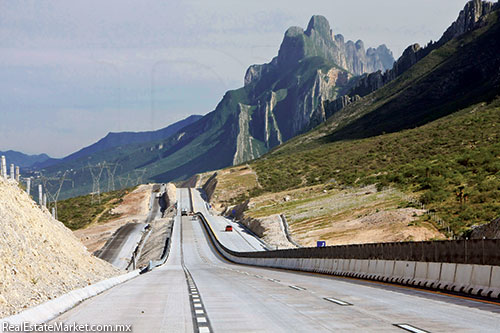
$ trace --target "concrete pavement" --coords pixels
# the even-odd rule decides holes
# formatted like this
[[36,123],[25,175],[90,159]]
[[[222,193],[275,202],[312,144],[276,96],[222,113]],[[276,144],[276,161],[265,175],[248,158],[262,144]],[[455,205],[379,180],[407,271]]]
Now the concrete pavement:
[[[389,331],[402,332],[403,328],[399,324],[408,329],[436,332],[497,332],[500,325],[500,306],[441,294],[389,285],[323,275],[262,268],[231,264],[216,253],[207,239],[205,230],[197,219],[177,216],[173,234],[171,252],[166,265],[112,289],[83,303],[59,317],[56,321],[88,323],[109,323],[132,324],[135,332],[173,332],[194,331],[197,317],[192,299],[199,299],[203,305],[203,316],[210,324],[214,332],[260,331],[265,332],[342,331],[354,332]],[[179,208],[190,206],[188,191],[179,188]],[[190,297],[182,263],[189,272],[196,287]],[[241,238],[233,242],[247,243]]]

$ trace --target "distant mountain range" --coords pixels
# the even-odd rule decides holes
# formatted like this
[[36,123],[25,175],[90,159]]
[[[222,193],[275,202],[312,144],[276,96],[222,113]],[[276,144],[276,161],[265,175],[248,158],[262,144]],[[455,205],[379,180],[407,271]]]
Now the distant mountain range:
[[0,151],[0,156],[5,156],[8,164],[10,165],[12,163],[22,168],[29,168],[38,163],[42,163],[50,159],[50,158],[47,154],[29,155],[17,151],[9,150],[7,151]]
[[171,136],[183,128],[197,121],[203,117],[199,115],[192,115],[166,127],[155,131],[133,132],[111,132],[97,142],[65,157],[61,159],[55,159],[51,158],[33,163],[31,166],[38,169],[45,168],[53,165],[67,162],[88,156],[96,153],[114,148],[119,146],[123,146],[137,144],[165,139]]

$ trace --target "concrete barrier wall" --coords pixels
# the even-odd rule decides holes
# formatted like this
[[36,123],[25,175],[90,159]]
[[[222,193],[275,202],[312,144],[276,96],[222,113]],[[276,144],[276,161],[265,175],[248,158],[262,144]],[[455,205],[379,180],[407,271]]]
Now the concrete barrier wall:
[[[210,225],[201,213],[199,215],[212,242],[220,254],[230,261],[241,264],[304,271],[375,280],[442,290],[455,291],[497,298],[500,294],[500,266],[473,264],[465,264],[442,262],[415,261],[405,260],[364,259],[328,258],[315,257],[300,257],[295,258],[288,256],[281,257],[282,252],[278,251],[238,253],[225,248],[218,240]],[[455,242],[453,246],[458,246]]]

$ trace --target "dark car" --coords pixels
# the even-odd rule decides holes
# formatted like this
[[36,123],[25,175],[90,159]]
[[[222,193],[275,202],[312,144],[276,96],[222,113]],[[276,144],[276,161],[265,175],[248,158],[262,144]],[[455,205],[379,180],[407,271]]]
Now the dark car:
[[184,208],[181,212],[181,216],[187,216],[188,214],[187,210],[185,209]]

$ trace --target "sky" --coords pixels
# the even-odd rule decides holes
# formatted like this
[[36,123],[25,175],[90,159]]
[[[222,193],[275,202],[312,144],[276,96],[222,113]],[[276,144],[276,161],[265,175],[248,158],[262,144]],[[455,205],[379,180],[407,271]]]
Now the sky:
[[133,0],[26,0],[20,1],[0,0],[0,151],[11,149],[31,154],[46,153],[54,157],[62,157],[95,142],[110,132],[156,130],[193,114],[206,114],[215,108],[225,91],[241,87],[246,69],[252,64],[269,62],[277,53],[285,31],[290,26],[306,27],[311,15],[319,14],[327,17],[334,33],[344,35],[346,40],[363,40],[366,48],[386,44],[397,58],[408,45],[417,42],[424,46],[431,40],[437,40],[456,17],[465,4],[466,0],[310,0],[306,1],[284,0],[210,0]]

